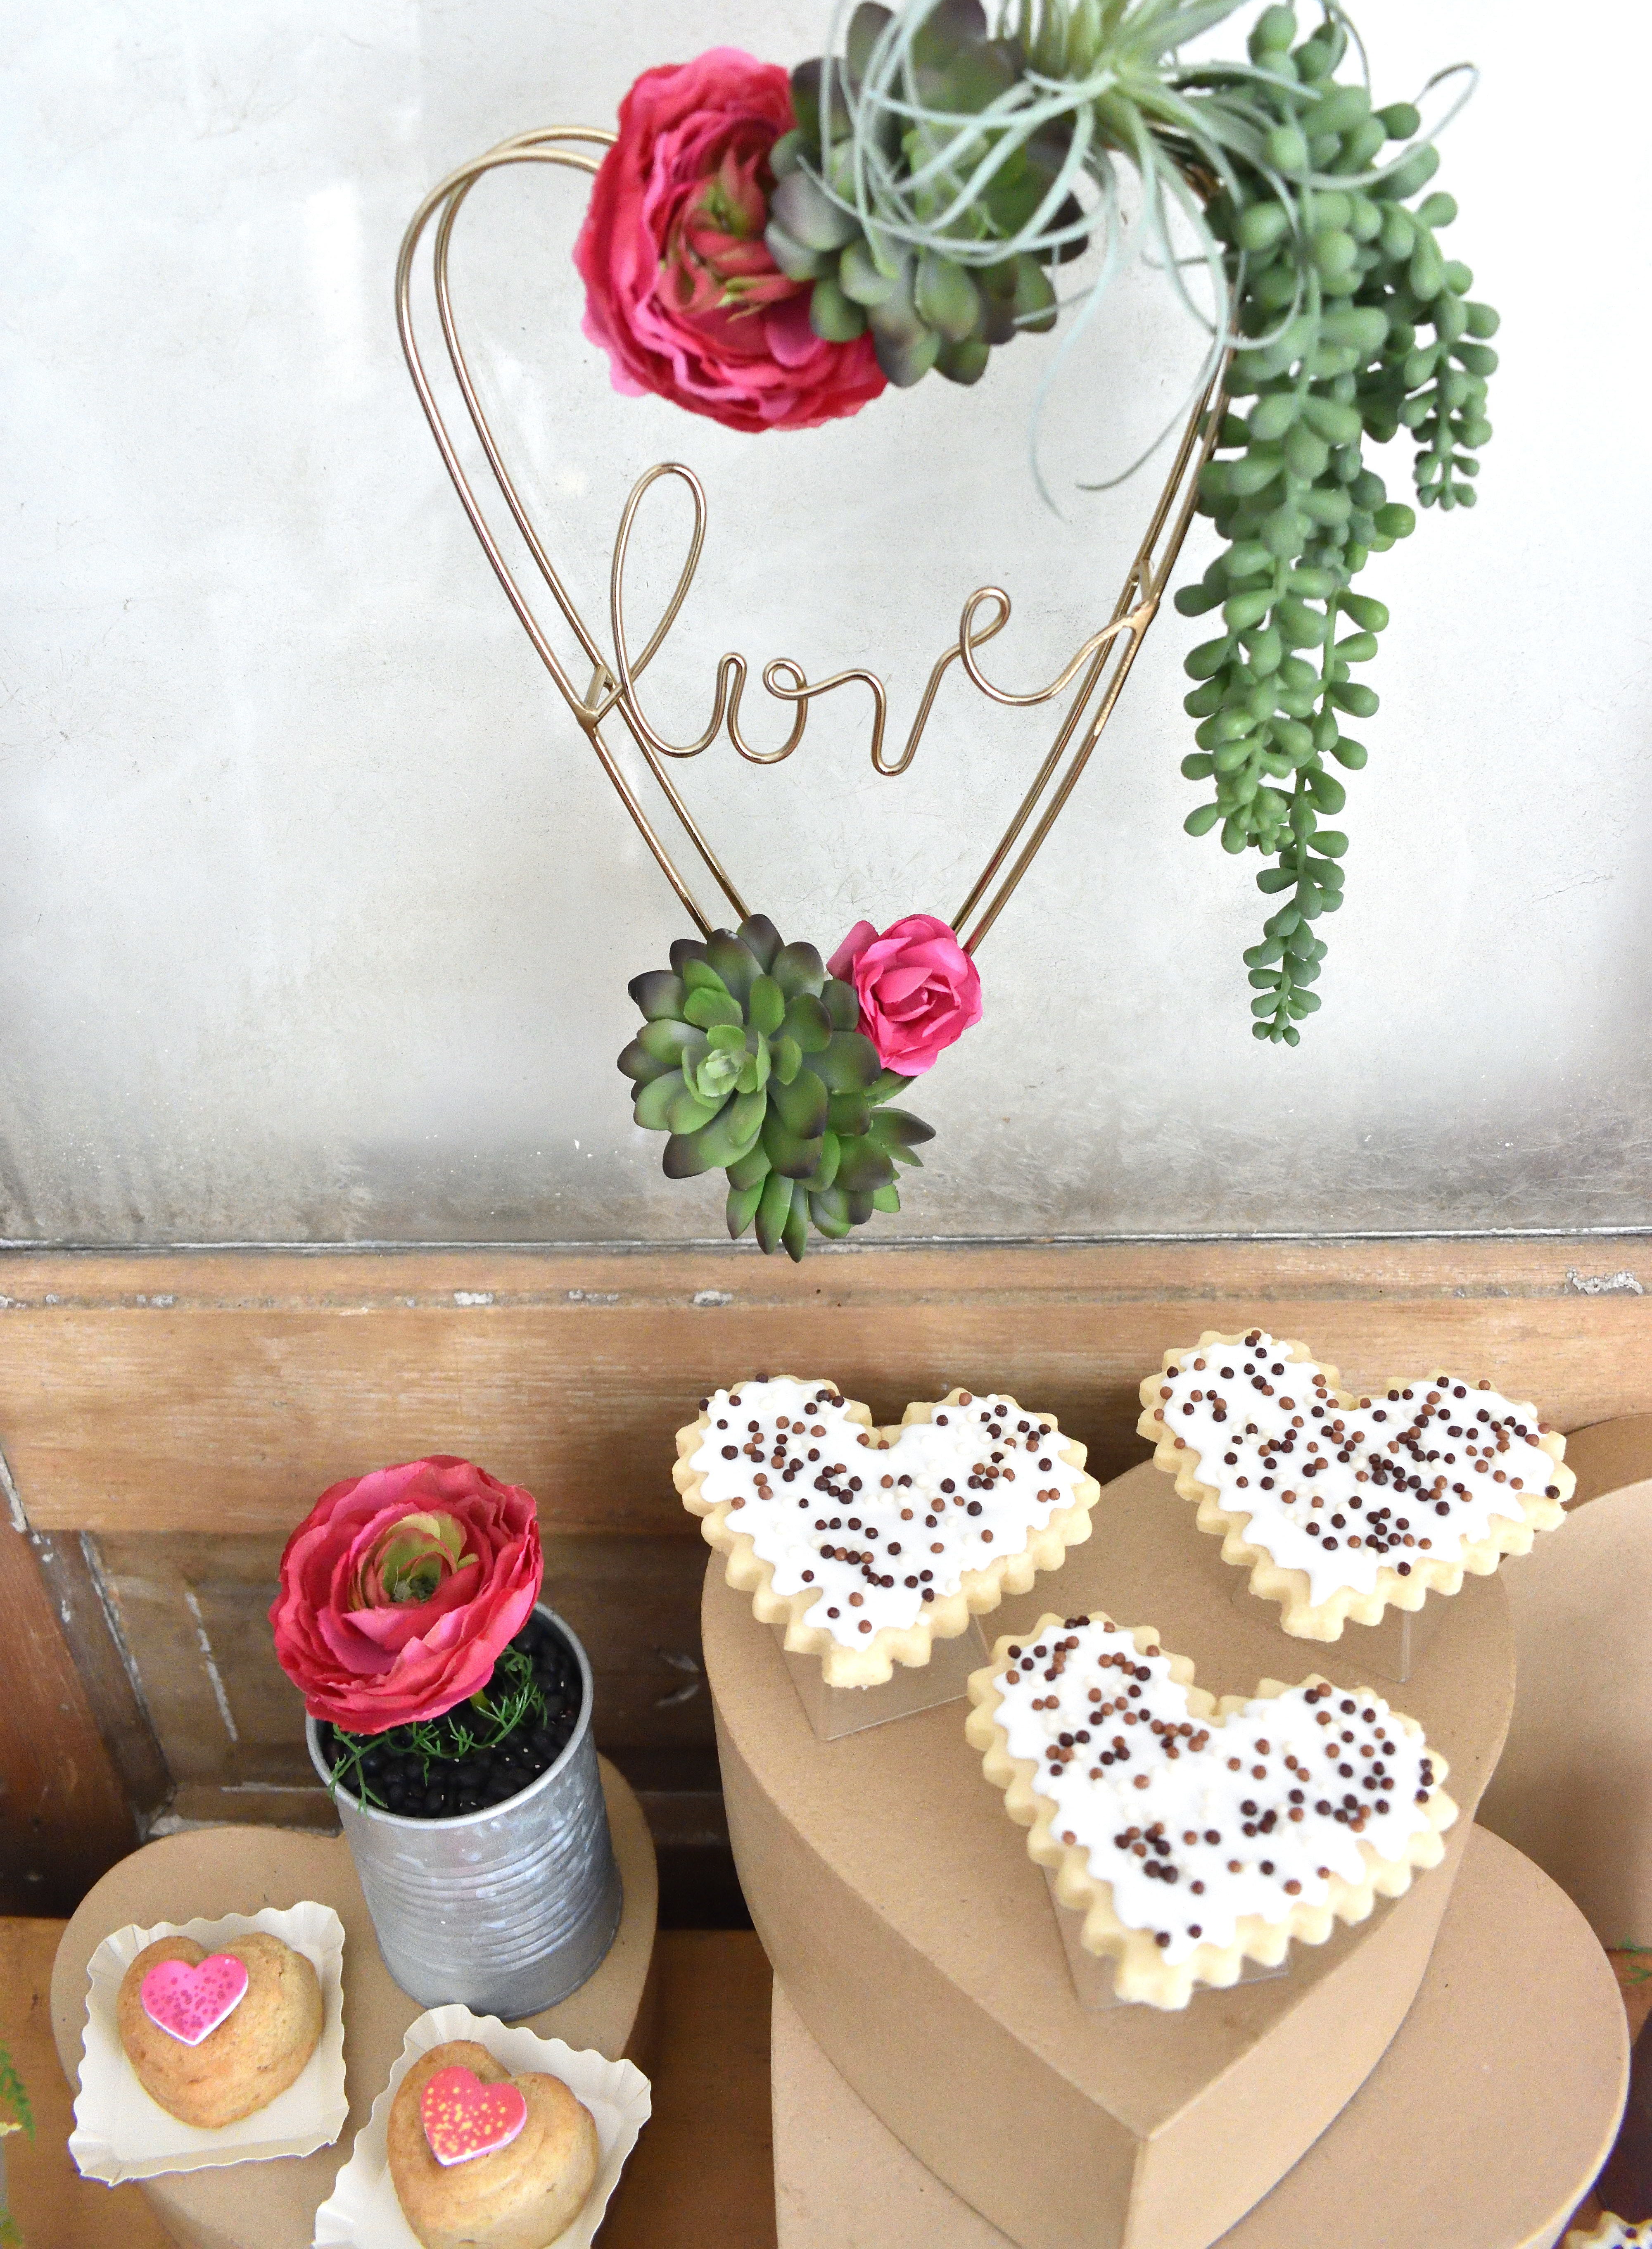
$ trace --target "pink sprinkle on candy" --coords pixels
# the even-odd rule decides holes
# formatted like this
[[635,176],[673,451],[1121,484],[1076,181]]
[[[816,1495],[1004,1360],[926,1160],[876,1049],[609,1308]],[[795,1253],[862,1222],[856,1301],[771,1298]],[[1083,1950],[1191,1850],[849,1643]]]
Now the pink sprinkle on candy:
[[227,2019],[244,1997],[249,1984],[248,1970],[243,1960],[228,1953],[215,1953],[194,1965],[176,1959],[158,1964],[143,1977],[139,1994],[144,2013],[167,2034],[190,2047],[197,2046]]
[[451,2064],[436,2072],[425,2084],[421,2098],[421,2116],[427,2142],[437,2162],[446,2167],[485,2156],[507,2145],[520,2135],[527,2122],[527,2105],[520,2088],[508,2080],[484,2085],[468,2067]]

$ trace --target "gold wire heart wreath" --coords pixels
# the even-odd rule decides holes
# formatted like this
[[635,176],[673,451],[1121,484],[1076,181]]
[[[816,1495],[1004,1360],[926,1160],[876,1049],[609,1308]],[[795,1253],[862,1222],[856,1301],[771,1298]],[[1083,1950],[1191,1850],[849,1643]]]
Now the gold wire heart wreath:
[[[667,1176],[726,1170],[728,1229],[801,1257],[810,1228],[833,1239],[899,1205],[896,1177],[932,1129],[890,1103],[981,1014],[976,953],[1074,791],[1157,612],[1195,509],[1210,515],[1224,548],[1175,602],[1189,616],[1219,610],[1222,631],[1186,657],[1196,747],[1181,771],[1213,791],[1183,824],[1266,860],[1256,887],[1277,903],[1246,956],[1255,1036],[1294,1047],[1326,948],[1313,925],[1341,904],[1346,836],[1319,823],[1346,801],[1325,759],[1357,771],[1367,754],[1342,728],[1379,705],[1353,669],[1373,659],[1388,610],[1352,588],[1355,574],[1415,526],[1363,451],[1412,432],[1418,499],[1445,512],[1474,501],[1496,311],[1469,298],[1473,272],[1438,247],[1456,200],[1426,190],[1440,160],[1417,103],[1373,107],[1357,33],[1335,0],[1304,37],[1289,4],[1262,9],[1240,60],[1183,60],[1180,49],[1243,4],[1226,0],[838,0],[824,52],[786,71],[727,47],[643,72],[620,105],[618,133],[559,127],[517,136],[456,172],[424,199],[404,238],[396,277],[400,333],[420,399],[465,508],[514,610],[699,935],[672,946],[671,968],[632,980],[643,1028],[620,1056],[639,1125],[664,1132]],[[666,461],[639,478],[623,507],[609,567],[608,649],[585,622],[527,512],[481,406],[457,331],[448,273],[452,229],[470,189],[490,170],[522,163],[558,165],[595,181],[574,258],[586,285],[586,334],[609,354],[615,381],[747,431],[811,429],[928,374],[971,383],[1018,334],[1048,332],[1063,303],[1079,306],[1061,353],[1082,333],[1119,263],[1121,165],[1135,172],[1154,260],[1210,339],[1171,469],[1114,609],[1047,686],[1017,693],[988,679],[980,653],[1010,620],[1007,591],[978,588],[931,672],[903,750],[889,757],[884,681],[860,664],[813,682],[786,656],[763,667],[766,692],[794,713],[785,742],[761,751],[741,730],[747,658],[720,657],[712,716],[697,740],[672,743],[648,719],[638,686],[686,602],[705,541],[706,499],[692,468]],[[801,746],[812,698],[856,683],[871,695],[873,770],[906,772],[954,660],[988,701],[1019,710],[1070,698],[1052,746],[953,922],[912,913],[881,933],[859,922],[827,961],[748,909],[671,776],[724,734],[750,764],[781,763]],[[453,375],[504,503],[590,671],[582,692],[506,560],[439,411],[414,334],[410,273],[432,217],[434,298]],[[687,487],[693,529],[672,595],[638,657],[625,634],[625,567],[643,501],[663,478]],[[615,752],[622,727],[740,926],[714,927]],[[1054,275],[1094,243],[1097,278],[1063,299]],[[1183,262],[1203,265],[1214,309],[1201,316],[1180,276]]]
[[[1101,737],[1163,598],[1194,512],[1199,478],[1220,428],[1223,359],[1200,392],[1112,612],[1043,688],[1014,692],[987,677],[978,653],[1010,620],[1011,596],[995,585],[979,588],[963,604],[957,639],[935,661],[900,754],[887,756],[888,691],[877,672],[857,664],[811,683],[795,659],[777,657],[761,672],[766,691],[796,712],[788,738],[773,751],[754,748],[740,726],[747,658],[732,650],[719,659],[712,715],[697,740],[673,744],[644,711],[637,684],[676,624],[698,570],[708,519],[705,487],[689,465],[663,461],[638,478],[622,513],[609,572],[609,648],[587,622],[529,512],[481,403],[455,318],[448,265],[454,226],[470,190],[491,171],[528,163],[595,175],[615,134],[592,127],[554,127],[515,136],[452,172],[419,205],[403,241],[396,272],[397,319],[404,353],[424,414],[466,514],[513,609],[663,873],[702,936],[672,946],[672,971],[636,979],[630,989],[649,1020],[620,1064],[639,1084],[637,1121],[671,1130],[664,1169],[673,1177],[727,1166],[731,1233],[754,1223],[762,1246],[802,1256],[809,1224],[833,1239],[880,1210],[898,1209],[895,1166],[912,1164],[931,1128],[887,1104],[911,1079],[885,1068],[861,1029],[854,986],[827,972],[813,946],[781,945],[774,925],[751,911],[677,787],[668,761],[700,756],[724,733],[749,764],[778,765],[800,747],[813,698],[857,682],[871,697],[871,762],[878,774],[894,779],[911,767],[949,668],[956,662],[981,694],[1008,709],[1034,708],[1073,692],[1050,750],[949,925],[972,960],[1050,832]],[[416,334],[411,280],[419,244],[433,219],[433,294],[448,361],[500,499],[591,671],[584,689],[561,659],[493,531],[437,401]],[[625,569],[640,507],[653,485],[671,478],[687,489],[694,517],[688,551],[670,600],[640,655],[630,654],[624,619]],[[614,723],[625,731],[740,930],[732,932],[705,910],[621,763],[610,735]],[[711,1080],[687,1087],[673,1069],[684,1036],[698,1030],[712,1041]],[[765,1134],[758,1152],[747,1130],[754,1116]]]
[[[885,758],[889,695],[878,674],[858,665],[811,683],[792,658],[774,658],[761,673],[768,694],[797,708],[790,734],[777,749],[761,752],[746,739],[740,719],[748,660],[735,651],[720,657],[712,716],[696,741],[674,745],[659,733],[643,710],[637,684],[673,628],[693,582],[704,544],[708,507],[700,478],[684,463],[660,462],[638,478],[624,506],[612,554],[609,591],[609,654],[587,624],[527,510],[478,397],[455,320],[448,268],[453,227],[468,193],[488,172],[521,163],[549,164],[595,176],[601,164],[576,144],[610,147],[616,136],[598,127],[547,127],[513,137],[455,171],[424,199],[406,231],[397,264],[396,299],[401,340],[421,403],[467,516],[518,618],[672,889],[704,936],[714,928],[604,739],[602,725],[612,717],[622,722],[731,911],[740,920],[750,911],[661,760],[699,757],[725,732],[740,755],[754,765],[780,764],[801,746],[811,699],[857,682],[872,697],[871,760],[878,774],[897,778],[912,766],[947,670],[956,661],[984,697],[1009,709],[1048,705],[1080,682],[1051,748],[951,924],[969,955],[978,950],[1061,814],[1112,712],[1141,643],[1159,609],[1193,517],[1199,471],[1208,458],[1219,419],[1219,373],[1201,389],[1110,620],[1089,636],[1048,687],[1018,694],[992,683],[981,668],[977,652],[1009,622],[1011,597],[999,587],[981,587],[964,603],[957,641],[936,660],[901,754]],[[415,333],[410,283],[419,241],[438,212],[432,257],[436,305],[449,361],[499,493],[549,592],[593,669],[584,692],[558,657],[493,534],[436,401]],[[687,487],[693,512],[692,538],[673,593],[640,657],[630,657],[624,624],[624,574],[637,513],[649,490],[667,477]],[[997,879],[1039,807],[1037,824],[1008,871]]]

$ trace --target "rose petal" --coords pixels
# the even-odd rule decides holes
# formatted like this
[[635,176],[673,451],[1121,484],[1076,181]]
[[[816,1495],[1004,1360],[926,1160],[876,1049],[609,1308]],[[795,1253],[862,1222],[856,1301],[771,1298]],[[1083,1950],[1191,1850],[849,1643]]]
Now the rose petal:
[[773,357],[787,368],[805,367],[818,352],[820,341],[810,325],[809,302],[798,295],[768,310],[763,316],[764,334]]
[[[487,1684],[502,1649],[521,1627],[539,1595],[543,1565],[532,1496],[454,1456],[433,1456],[330,1487],[287,1543],[271,1618],[279,1661],[304,1693],[309,1713],[355,1732],[371,1733],[442,1713]],[[472,1565],[451,1574],[430,1601],[354,1609],[348,1606],[359,1563],[383,1532],[409,1514],[449,1513],[460,1526]]]
[[767,196],[767,150],[795,122],[787,74],[735,50],[721,47],[687,63],[644,72],[622,103],[619,134],[598,175],[574,255],[587,289],[586,334],[609,354],[616,388],[651,390],[736,429],[805,428],[857,410],[885,387],[867,335],[844,346],[825,343],[807,327],[807,289],[778,273],[755,228],[717,303],[710,285],[676,286],[692,213],[701,210],[709,185],[720,175],[741,226],[759,217],[743,186],[737,196],[726,186],[733,179]]
[[923,965],[893,962],[878,973],[876,989],[879,1004],[887,1008],[897,1006],[912,994],[927,988],[929,973]]
[[832,977],[845,980],[850,978],[857,960],[876,938],[877,933],[871,923],[864,919],[856,923],[828,963],[829,973]]

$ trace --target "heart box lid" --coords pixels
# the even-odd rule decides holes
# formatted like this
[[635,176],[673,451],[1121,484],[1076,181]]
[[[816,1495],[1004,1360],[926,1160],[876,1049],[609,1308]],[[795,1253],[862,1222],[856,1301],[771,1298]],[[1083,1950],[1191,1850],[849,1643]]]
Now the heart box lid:
[[[844,2080],[928,2170],[1025,2248],[1204,2249],[1276,2183],[1347,2102],[1378,2060],[1420,1986],[1479,1798],[1501,1748],[1513,1701],[1513,1646],[1505,1589],[1497,1577],[1468,1580],[1403,1693],[1403,1705],[1448,1765],[1459,1812],[1441,1865],[1323,1944],[1293,1944],[1288,1977],[1199,1994],[1180,2012],[1134,2005],[1091,2015],[1078,2005],[1042,1873],[984,1771],[955,1703],[826,1743],[816,1737],[777,1648],[711,1565],[701,1620],[735,1860],[760,1937],[789,1999]],[[1160,1645],[1186,1655],[1209,1691],[1249,1692],[1261,1678],[1323,1675],[1345,1689],[1366,1684],[1357,1634],[1310,1651],[1281,1634],[1272,1602],[1232,1603],[1233,1574],[1187,1510],[1166,1505],[1161,1473],[1146,1462],[1104,1488],[1087,1543],[1069,1555],[1057,1579],[1004,1602],[1000,1631],[1020,1635],[1054,1605],[1148,1620]]]

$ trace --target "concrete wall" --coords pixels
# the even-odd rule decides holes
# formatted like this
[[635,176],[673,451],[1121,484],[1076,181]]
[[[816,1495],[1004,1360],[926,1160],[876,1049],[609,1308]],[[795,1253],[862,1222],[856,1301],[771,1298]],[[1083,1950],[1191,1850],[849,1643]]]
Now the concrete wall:
[[[14,0],[1,35],[13,266],[5,300],[4,820],[0,1235],[21,1241],[679,1240],[720,1231],[716,1193],[664,1182],[611,1064],[633,1018],[623,988],[685,925],[502,601],[443,473],[401,363],[389,291],[397,239],[420,195],[453,164],[530,124],[607,120],[637,71],[726,40],[788,62],[820,44],[816,0]],[[1482,502],[1373,564],[1368,582],[1391,606],[1366,772],[1350,779],[1348,905],[1332,923],[1322,1011],[1294,1054],[1252,1041],[1241,954],[1264,911],[1244,863],[1185,837],[1180,654],[1205,628],[1164,617],[1063,824],[982,952],[988,1019],[912,1097],[941,1136],[891,1232],[950,1235],[1635,1226],[1648,1218],[1647,448],[1643,439],[1642,12],[1616,1],[1592,19],[1587,79],[1534,10],[1474,0],[1394,0],[1366,10],[1380,100],[1410,94],[1435,66],[1474,55],[1485,83],[1447,138],[1442,175],[1465,209],[1451,243],[1505,315]],[[1057,387],[1047,455],[1064,521],[1032,491],[1023,430],[1051,347],[1020,343],[969,393],[933,381],[815,436],[743,439],[657,402],[619,399],[577,325],[577,182],[536,174],[484,186],[461,222],[455,283],[481,380],[575,588],[600,623],[617,512],[643,468],[675,457],[705,478],[712,513],[702,579],[649,687],[658,723],[697,733],[723,649],[753,659],[752,732],[780,739],[756,680],[771,656],[883,671],[899,729],[974,586],[1007,585],[1018,608],[990,659],[1011,685],[1047,677],[1110,605],[1156,482],[1085,498],[1073,481],[1118,469],[1184,394],[1198,344],[1151,278],[1125,282]],[[1048,731],[953,685],[905,780],[872,775],[857,691],[818,705],[802,750],[775,772],[745,767],[724,741],[683,783],[751,900],[828,950],[856,917],[956,909]],[[664,499],[639,546],[632,615],[650,616],[681,557],[681,510]]]

